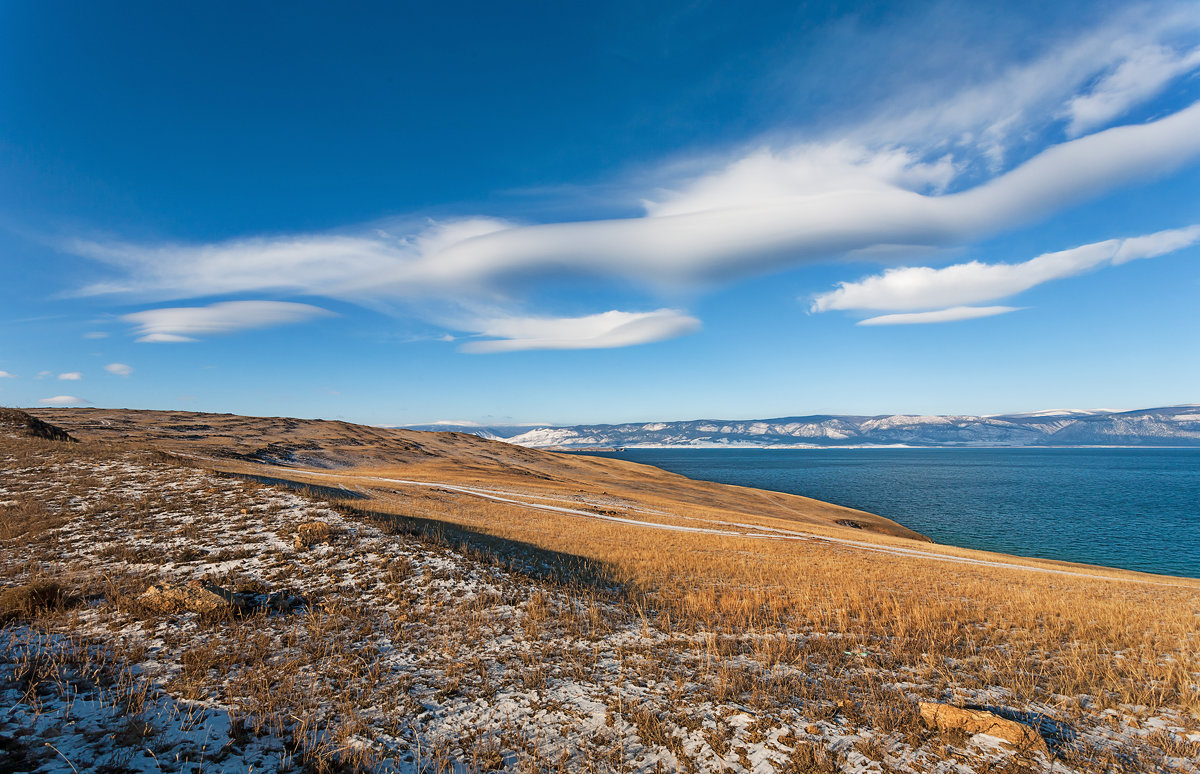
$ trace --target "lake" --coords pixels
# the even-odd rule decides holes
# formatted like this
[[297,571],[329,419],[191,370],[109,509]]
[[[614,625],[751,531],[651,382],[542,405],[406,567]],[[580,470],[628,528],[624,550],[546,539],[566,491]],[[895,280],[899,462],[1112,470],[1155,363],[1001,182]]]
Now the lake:
[[943,543],[979,549],[1200,578],[1200,449],[892,449],[747,450],[715,449],[640,449],[598,454],[649,464],[693,478],[799,494],[882,515]]

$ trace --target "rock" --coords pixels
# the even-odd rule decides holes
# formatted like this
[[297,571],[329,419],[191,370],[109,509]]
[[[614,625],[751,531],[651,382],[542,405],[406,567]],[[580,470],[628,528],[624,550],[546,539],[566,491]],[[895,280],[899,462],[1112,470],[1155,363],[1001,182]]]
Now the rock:
[[243,600],[233,593],[214,585],[193,581],[187,584],[155,584],[137,598],[146,607],[158,613],[172,613],[186,611],[201,614],[214,614],[239,610],[245,606]]
[[985,734],[1001,739],[1022,752],[1040,752],[1049,754],[1044,740],[1036,730],[1022,723],[1006,719],[985,710],[970,709],[932,702],[919,702],[919,710],[922,720],[927,726],[942,731],[957,731],[968,735]]
[[326,522],[314,521],[301,524],[298,527],[294,542],[295,549],[300,550],[319,543],[327,543],[331,541],[333,536],[333,530]]

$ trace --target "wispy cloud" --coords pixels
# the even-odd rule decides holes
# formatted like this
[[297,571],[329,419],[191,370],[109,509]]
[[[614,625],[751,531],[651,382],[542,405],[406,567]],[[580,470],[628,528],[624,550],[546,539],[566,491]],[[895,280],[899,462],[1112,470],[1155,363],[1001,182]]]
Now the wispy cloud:
[[90,402],[78,397],[67,395],[60,395],[41,399],[37,402],[42,405],[51,406],[67,406],[86,405]]
[[614,310],[589,316],[556,318],[540,317],[515,317],[478,321],[479,335],[493,337],[489,340],[467,342],[460,346],[460,351],[478,354],[532,350],[581,349],[614,348],[649,343],[692,333],[700,329],[700,321],[676,310],[660,309],[652,312],[633,313]]
[[61,373],[56,377],[60,380],[76,381],[84,379],[81,372],[67,372],[65,373]]
[[1069,118],[1068,135],[1077,136],[1096,127],[1104,125],[1126,113],[1130,108],[1161,93],[1171,81],[1200,67],[1200,47],[1181,52],[1164,46],[1152,45],[1133,52],[1099,80],[1089,92],[1073,97],[1066,106],[1066,113]]
[[108,337],[110,335],[106,332],[100,331],[91,331],[83,334],[83,338],[88,339],[103,339]]
[[[812,312],[838,310],[919,310],[954,306],[961,310],[967,305],[1009,297],[1043,283],[1068,277],[1108,265],[1118,265],[1132,260],[1160,256],[1200,242],[1200,224],[1133,238],[1109,240],[1042,255],[1024,262],[1013,264],[1001,263],[991,264],[975,261],[940,268],[922,267],[899,267],[852,282],[842,282],[835,290],[816,296],[811,305]],[[964,318],[951,315],[939,320],[927,317],[920,321],[945,321]]]
[[1019,307],[1001,306],[975,307],[960,306],[935,311],[893,314],[878,316],[859,321],[857,325],[868,326],[875,326],[940,323],[973,319],[999,315],[1019,310]]
[[302,322],[316,318],[334,316],[332,312],[319,307],[299,303],[272,301],[229,301],[198,307],[178,307],[153,309],[125,315],[121,319],[137,326],[138,342],[154,343],[193,342],[199,336],[230,333],[238,331]]
[[111,363],[104,366],[104,368],[108,373],[123,377],[128,377],[133,373],[134,369],[129,365],[121,363]]
[[6,371],[0,370],[0,378],[19,378],[17,375]]
[[[1160,94],[1171,81],[1195,68],[1196,39],[1200,29],[1200,19],[1191,3],[1165,3],[1130,6],[1095,27],[1084,28],[1072,39],[1062,40],[1036,56],[984,74],[972,69],[968,57],[959,72],[899,91],[869,121],[838,131],[838,135],[877,144],[891,143],[943,154],[951,151],[970,167],[978,162],[995,171],[1013,154],[1013,147],[1062,124],[1068,136],[1075,137],[1106,124],[1141,103]],[[984,56],[989,66],[998,60]]]

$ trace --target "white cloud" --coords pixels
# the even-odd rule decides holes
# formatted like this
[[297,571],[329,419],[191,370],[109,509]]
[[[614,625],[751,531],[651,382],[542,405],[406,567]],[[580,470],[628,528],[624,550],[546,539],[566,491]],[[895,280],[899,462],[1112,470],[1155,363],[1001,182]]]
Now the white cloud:
[[1088,93],[1075,96],[1068,102],[1065,112],[1069,120],[1067,131],[1070,136],[1077,136],[1096,127],[1104,125],[1126,113],[1132,107],[1161,93],[1171,81],[1200,67],[1200,48],[1182,52],[1158,45],[1150,45],[1133,52],[1096,83]]
[[196,336],[231,333],[238,331],[301,322],[320,317],[334,316],[332,312],[312,305],[288,302],[268,301],[229,301],[198,307],[181,307],[153,309],[125,315],[120,319],[137,325],[138,342],[194,342]]
[[813,143],[793,146],[778,150],[763,147],[725,164],[675,190],[660,190],[658,200],[644,200],[643,205],[651,218],[725,210],[729,208],[765,207],[838,192],[885,193],[899,189],[904,191],[943,190],[954,177],[955,170],[949,156],[923,163],[912,151],[893,147],[873,152],[868,146],[842,141],[826,144]]
[[65,373],[60,373],[57,378],[60,380],[68,380],[72,381],[81,380],[84,378],[80,372],[67,372]]
[[835,310],[915,310],[967,305],[1011,296],[1043,283],[1072,276],[1107,265],[1117,265],[1134,259],[1156,257],[1200,242],[1200,225],[1132,238],[1109,240],[1042,255],[1022,263],[1010,264],[988,264],[976,261],[939,268],[923,267],[899,267],[853,282],[842,282],[835,290],[815,296],[811,308],[814,313]]
[[64,395],[50,397],[41,399],[37,402],[42,405],[51,406],[64,406],[85,405],[89,402],[76,396]]
[[477,326],[481,335],[495,338],[491,340],[467,342],[460,346],[460,351],[471,353],[491,353],[530,350],[614,348],[654,342],[693,333],[700,328],[700,321],[676,310],[660,309],[652,312],[634,313],[615,310],[588,316],[565,318],[529,317],[500,318],[480,321]]
[[999,306],[977,307],[960,306],[940,310],[924,312],[892,314],[873,317],[857,322],[863,326],[875,326],[936,323],[958,321],[993,316],[1018,311],[1020,307]]
[[0,370],[0,378],[18,378],[17,375],[6,371]]
[[134,369],[129,365],[121,363],[111,363],[104,366],[105,371],[118,376],[127,377],[133,373]]

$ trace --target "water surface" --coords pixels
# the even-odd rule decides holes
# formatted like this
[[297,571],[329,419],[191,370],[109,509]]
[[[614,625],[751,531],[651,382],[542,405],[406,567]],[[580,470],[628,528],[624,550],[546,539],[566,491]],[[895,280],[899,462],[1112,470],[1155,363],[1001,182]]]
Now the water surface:
[[1141,571],[1200,577],[1200,449],[1023,449],[830,449],[808,450],[640,449],[600,454],[645,463],[693,478],[799,494],[879,514],[925,534],[937,542],[1006,553],[1112,566]]

